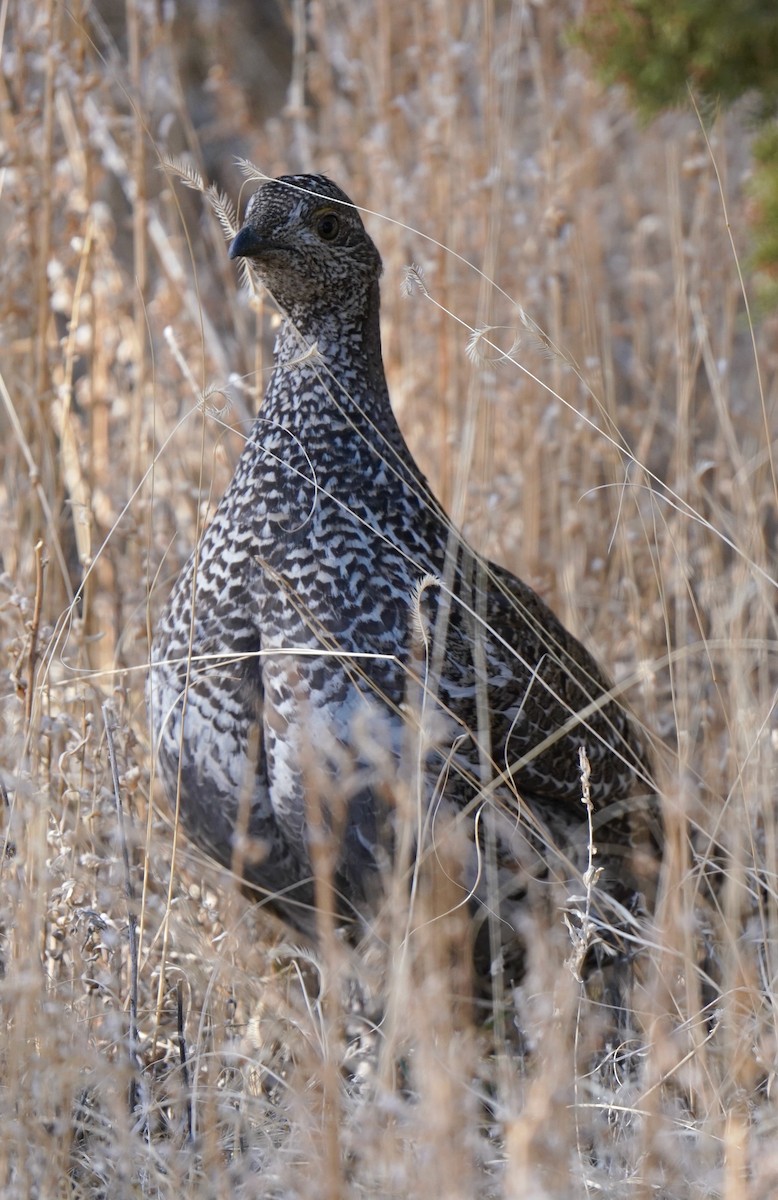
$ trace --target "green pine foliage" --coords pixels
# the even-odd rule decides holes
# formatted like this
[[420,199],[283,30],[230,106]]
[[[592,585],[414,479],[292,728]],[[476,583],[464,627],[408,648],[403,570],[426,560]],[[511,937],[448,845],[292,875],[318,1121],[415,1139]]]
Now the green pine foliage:
[[778,111],[778,6],[755,0],[669,0],[593,0],[579,30],[579,42],[589,51],[607,82],[626,84],[642,112],[653,116],[664,108],[684,102],[689,85],[699,96],[728,105],[750,91],[756,94],[764,119]]
[[758,240],[754,255],[755,266],[766,272],[769,278],[770,298],[778,306],[778,123],[773,121],[764,128],[754,143],[754,154],[756,165],[752,186],[752,193],[756,204]]

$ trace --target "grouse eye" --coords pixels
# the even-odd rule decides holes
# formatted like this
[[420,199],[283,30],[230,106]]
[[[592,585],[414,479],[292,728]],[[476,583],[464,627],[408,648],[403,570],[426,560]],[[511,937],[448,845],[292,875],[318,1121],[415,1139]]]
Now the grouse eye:
[[340,222],[338,216],[332,212],[327,212],[318,217],[316,224],[316,231],[322,239],[329,242],[334,241],[339,232],[340,226]]

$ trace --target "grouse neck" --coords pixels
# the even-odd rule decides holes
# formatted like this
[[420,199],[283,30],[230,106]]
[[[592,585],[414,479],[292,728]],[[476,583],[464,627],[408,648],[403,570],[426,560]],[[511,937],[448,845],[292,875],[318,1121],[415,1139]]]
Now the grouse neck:
[[331,446],[337,438],[348,444],[355,459],[370,445],[383,461],[387,456],[393,470],[426,491],[427,486],[407,446],[393,413],[386,382],[381,351],[379,289],[377,280],[372,284],[368,304],[363,301],[358,311],[345,311],[330,304],[327,311],[313,315],[310,308],[293,319],[290,313],[280,328],[275,349],[275,368],[260,414],[295,432],[304,440],[307,453],[312,454],[324,428],[329,430],[324,444]]
[[334,304],[331,299],[325,306],[307,304],[287,310],[276,340],[274,356],[277,368],[288,369],[296,365],[304,365],[309,358],[312,365],[318,364],[324,371],[340,378],[344,371],[361,382],[360,391],[370,390],[379,399],[384,400],[386,389],[381,347],[379,290],[377,281],[371,286],[369,296],[356,306]]

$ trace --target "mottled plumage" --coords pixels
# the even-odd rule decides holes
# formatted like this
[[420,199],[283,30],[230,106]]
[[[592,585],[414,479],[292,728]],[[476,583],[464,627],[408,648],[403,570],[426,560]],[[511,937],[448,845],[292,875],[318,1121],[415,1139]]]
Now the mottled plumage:
[[[551,857],[550,840],[580,865],[587,838],[586,811],[581,801],[579,746],[586,746],[602,867],[609,867],[618,899],[627,895],[628,809],[635,778],[648,779],[636,730],[596,663],[531,589],[502,568],[480,558],[451,526],[410,454],[392,413],[382,365],[379,326],[379,254],[347,196],[323,176],[293,176],[267,182],[253,197],[229,255],[247,258],[283,313],[267,394],[228,491],[173,591],[154,640],[150,698],[160,774],[190,836],[221,863],[239,863],[247,883],[272,896],[272,906],[301,931],[315,928],[309,833],[321,813],[340,846],[335,877],[341,912],[369,916],[377,900],[379,874],[396,839],[395,800],[421,763],[422,803],[470,813],[473,839],[494,812],[500,862],[514,900]],[[462,886],[476,884],[475,854],[462,871]],[[428,737],[421,752],[415,731],[421,721]]]

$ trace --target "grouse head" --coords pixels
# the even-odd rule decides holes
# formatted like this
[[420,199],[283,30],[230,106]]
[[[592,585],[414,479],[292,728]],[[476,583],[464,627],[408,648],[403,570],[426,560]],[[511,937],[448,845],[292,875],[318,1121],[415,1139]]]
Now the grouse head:
[[298,324],[306,326],[315,315],[341,314],[345,317],[364,314],[381,273],[381,258],[350,198],[324,175],[281,176],[262,185],[248,203],[243,225],[230,246],[230,258],[249,258],[259,277],[282,310]]

